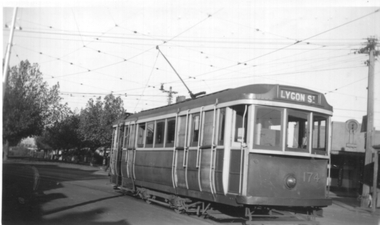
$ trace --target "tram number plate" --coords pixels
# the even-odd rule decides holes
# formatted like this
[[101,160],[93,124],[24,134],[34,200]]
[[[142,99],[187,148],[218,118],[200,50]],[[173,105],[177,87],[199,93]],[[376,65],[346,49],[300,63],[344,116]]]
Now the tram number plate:
[[320,179],[319,176],[319,174],[318,173],[308,172],[304,172],[303,175],[303,181],[306,182],[314,182],[318,183]]

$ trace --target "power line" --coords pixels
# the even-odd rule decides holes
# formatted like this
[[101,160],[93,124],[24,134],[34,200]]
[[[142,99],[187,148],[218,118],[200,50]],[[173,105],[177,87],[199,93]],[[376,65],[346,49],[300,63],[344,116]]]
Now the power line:
[[[366,113],[367,111],[363,109],[363,110],[354,109],[350,109],[338,108],[334,107],[334,110],[351,111],[356,112],[362,112]],[[375,111],[375,113],[380,113],[380,111]]]
[[[16,33],[33,33],[41,35],[59,35],[76,37],[76,36],[81,38],[81,40],[70,39],[54,38],[50,38],[54,40],[66,40],[79,41],[83,42],[83,38],[94,38],[91,42],[98,41],[102,41],[106,43],[126,43],[124,42],[117,42],[105,41],[105,39],[119,39],[126,40],[149,41],[173,42],[203,43],[208,43],[233,44],[243,44],[252,45],[256,44],[267,45],[286,44],[288,42],[281,42],[277,41],[273,42],[268,41],[268,39],[250,39],[247,41],[243,41],[232,37],[230,41],[225,39],[229,39],[224,37],[223,40],[217,40],[214,38],[211,40],[199,40],[199,38],[195,38],[187,37],[184,39],[170,40],[172,39],[167,40],[163,37],[154,37],[150,35],[142,34],[136,31],[135,30],[135,34],[140,34],[149,37],[148,38],[121,36],[109,35],[105,36],[103,35],[111,30],[115,28],[114,27],[103,33],[101,35],[97,34],[83,34],[63,32],[56,32],[36,30],[29,30],[26,28],[22,28],[24,29]],[[333,46],[352,45],[357,42],[349,42],[345,43],[339,42],[332,42],[312,43],[308,42],[302,44],[309,45],[329,46]],[[50,39],[45,37],[38,36],[37,38],[41,38]],[[150,44],[143,44],[146,45],[154,45],[154,43]],[[20,36],[17,34],[18,38],[23,36]],[[100,37],[104,37],[103,41]],[[220,48],[219,46],[216,48]]]
[[256,59],[276,52],[292,46],[305,41],[321,35],[323,34],[331,31],[346,25],[356,21],[373,14],[379,12],[380,9],[378,9],[371,13],[365,15],[356,19],[350,21],[340,25],[327,30],[316,34],[301,40],[297,41],[296,42],[292,44],[279,49],[274,51],[252,59],[247,60],[246,62],[251,61]]
[[[301,40],[299,40],[293,43],[277,49],[275,50],[261,55],[244,61],[243,63],[247,63],[249,62],[263,57],[277,52],[298,44],[305,41],[323,34],[341,27],[348,24],[356,21],[363,18],[373,14],[379,12],[380,9],[378,9],[371,13],[365,15],[356,19],[350,21],[340,25],[327,30],[311,36]],[[216,72],[222,70],[237,66],[238,65],[232,65],[219,69],[203,74],[201,75],[203,75]]]
[[269,74],[254,76],[251,75],[247,76],[243,76],[231,78],[230,78],[212,79],[214,80],[233,79],[237,79],[237,78],[241,79],[248,78],[268,77],[269,76],[284,76],[297,74],[304,73],[310,73],[326,71],[340,70],[345,69],[360,68],[364,68],[364,66],[358,66],[354,67],[350,67],[332,68],[316,70],[297,71],[296,71],[281,73],[277,73]]
[[[197,26],[211,17],[212,17],[212,14],[208,14],[208,17],[205,18],[192,26],[180,33],[170,39],[166,41],[163,42],[166,43],[176,38],[184,33],[185,33],[193,28]],[[221,11],[221,9],[219,9],[219,10],[213,13],[213,15],[214,15]]]
[[[153,65],[147,81],[145,86],[142,92],[142,96],[143,95],[150,80],[152,74],[154,70],[158,57],[159,53],[157,53],[157,55]],[[135,110],[140,101],[138,101],[135,106],[134,110]]]
[[339,90],[340,89],[347,87],[351,85],[367,79],[367,76],[365,77],[350,83],[334,89],[325,93],[324,94],[326,95],[334,92]]
[[81,38],[83,46],[85,44],[82,36],[79,29],[78,23],[77,23],[74,11],[71,9],[71,10],[73,14],[74,19],[77,29],[78,32]]
[[375,10],[375,11],[365,15],[353,20],[349,21],[338,26],[332,28],[325,31],[309,37],[303,40],[304,41],[315,37],[320,35],[331,31],[346,25],[359,20],[366,17],[376,13],[380,11],[380,9],[379,9]]
[[[273,50],[278,49],[274,47],[244,46],[245,47],[239,46],[217,46],[213,45],[213,46],[202,45],[202,48],[211,49],[222,49],[251,50],[255,49],[256,50]],[[101,40],[97,40],[99,44],[100,43],[104,44],[109,43],[107,44],[128,45],[150,46],[151,46],[155,44],[156,43],[146,43],[145,41],[141,43],[131,42],[130,43],[126,42],[116,42]],[[19,38],[26,38],[30,39],[32,38],[39,39],[65,41],[74,41],[83,42],[80,40],[71,39],[57,38],[40,37],[23,36],[16,34],[14,35],[18,37]],[[343,49],[338,49],[326,48],[328,47],[332,47],[332,45],[328,45],[324,44],[325,45],[322,45],[327,47],[324,49],[315,49],[315,51],[322,50],[341,50]],[[338,44],[333,46],[352,46],[349,48],[353,48],[353,46],[358,46],[358,44],[354,43],[350,44]],[[289,49],[286,50],[290,51],[295,51],[306,50],[303,48],[293,48]],[[261,42],[255,43],[261,45],[265,43],[265,45],[270,44],[272,43]],[[67,54],[71,54],[76,51],[83,48],[81,47],[76,50]],[[184,47],[184,46],[172,44],[172,46]],[[241,44],[242,43],[236,42],[233,43],[237,44]],[[187,46],[190,47],[199,47],[197,46]],[[271,44],[280,44],[276,42]],[[188,41],[186,42],[190,43],[193,41]],[[95,41],[90,41],[93,42]]]

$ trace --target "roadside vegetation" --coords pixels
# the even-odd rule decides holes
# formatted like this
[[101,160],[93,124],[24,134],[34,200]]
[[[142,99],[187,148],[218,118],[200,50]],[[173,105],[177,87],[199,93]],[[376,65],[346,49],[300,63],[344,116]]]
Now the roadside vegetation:
[[26,60],[20,62],[20,64],[12,67],[9,71],[8,79],[5,84],[5,92],[3,98],[3,154],[4,160],[7,160],[9,153],[9,147],[20,146],[21,141],[28,137],[34,137],[37,149],[26,151],[29,154],[38,154],[32,152],[39,152],[43,151],[44,156],[50,155],[54,152],[62,159],[69,155],[72,159],[77,158],[77,160],[84,159],[92,161],[99,155],[94,153],[99,149],[105,149],[111,147],[112,129],[112,123],[119,118],[124,116],[126,112],[123,106],[123,102],[120,97],[116,97],[111,93],[104,97],[90,98],[87,103],[86,107],[74,112],[70,109],[61,96],[59,82],[50,88],[46,82],[38,64],[32,64]]

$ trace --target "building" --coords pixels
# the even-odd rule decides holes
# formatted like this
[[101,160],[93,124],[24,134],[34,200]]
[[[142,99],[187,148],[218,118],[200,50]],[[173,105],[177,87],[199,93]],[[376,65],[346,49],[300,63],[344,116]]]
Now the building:
[[[331,171],[331,190],[336,190],[338,189],[353,193],[361,194],[364,177],[365,143],[365,133],[361,132],[361,124],[357,121],[352,119],[345,122],[332,122],[332,135],[331,158],[331,162],[332,166]],[[379,144],[380,140],[380,130],[375,132],[374,144]]]

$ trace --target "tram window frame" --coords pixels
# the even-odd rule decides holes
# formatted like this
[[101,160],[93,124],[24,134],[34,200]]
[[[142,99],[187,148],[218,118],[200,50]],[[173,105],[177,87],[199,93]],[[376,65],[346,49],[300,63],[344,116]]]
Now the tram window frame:
[[146,124],[144,123],[139,123],[137,127],[138,131],[137,129],[137,147],[144,147],[145,139]]
[[146,123],[145,140],[145,145],[146,149],[148,147],[153,147],[154,143],[155,127],[155,122],[153,121],[149,122]]
[[[190,146],[193,147],[197,147],[199,142],[199,133],[201,129],[201,120],[200,113],[195,113],[191,114],[191,124],[190,141]],[[195,120],[196,116],[198,119]]]
[[[288,109],[286,117],[286,142],[285,151],[298,152],[302,152],[309,153],[310,145],[310,128],[309,128],[311,120],[311,112],[293,109]],[[291,131],[290,123],[294,124],[293,135],[289,135]],[[293,142],[292,146],[296,144],[296,146],[292,147],[289,146],[290,142]],[[306,118],[301,117],[303,113]],[[300,133],[305,133],[302,137]],[[293,136],[292,140],[289,139]]]
[[217,140],[217,144],[220,145],[224,145],[225,136],[224,138],[226,123],[226,108],[221,108],[219,111],[218,123]]
[[115,126],[113,127],[112,136],[112,148],[113,148],[115,149],[117,145],[116,146],[117,142],[117,132],[118,134],[117,130],[118,130],[117,128],[119,127]]
[[165,143],[165,147],[174,147],[175,139],[176,123],[176,119],[174,118],[168,118],[166,122],[166,130]]
[[[277,150],[282,151],[283,145],[283,135],[284,129],[283,125],[284,115],[284,109],[282,108],[263,106],[255,106],[254,130],[253,135],[254,135],[253,142],[253,148],[258,149]],[[262,117],[260,112],[258,112],[262,110],[269,110],[272,112],[279,113],[279,117],[271,116],[273,117],[266,118],[269,114],[268,112],[263,114]],[[266,138],[266,136],[273,136],[276,138]]]
[[214,110],[210,110],[202,113],[203,115],[203,120],[202,142],[202,146],[210,146],[214,143],[212,143],[213,139],[214,119]]
[[186,132],[187,124],[187,115],[183,115],[178,117],[177,130],[177,136],[178,140],[177,143],[177,147],[186,147],[185,145],[186,141],[187,131]]
[[125,125],[124,130],[124,135],[123,148],[128,148],[129,144],[130,127],[129,125]]
[[156,128],[154,140],[155,140],[154,143],[155,143],[154,146],[155,148],[159,148],[164,146],[165,138],[166,121],[164,120],[157,120],[156,123],[155,128]]
[[[327,149],[328,143],[327,144],[328,139],[329,123],[328,124],[329,119],[330,118],[326,115],[315,113],[313,113],[313,118],[312,141],[311,145],[312,147],[312,153],[315,154],[319,154],[324,155],[327,153]],[[324,122],[324,124],[322,124],[319,122]],[[316,124],[316,122],[317,122],[321,124]]]
[[129,148],[135,149],[133,148],[135,148],[134,143],[135,145],[136,133],[136,124],[131,124],[130,127],[131,132],[130,135]]
[[[241,105],[237,105],[230,107],[232,110],[232,114],[233,120],[232,129],[233,127],[232,133],[233,137],[232,142],[235,143],[241,143],[241,141],[243,141],[243,143],[247,143],[248,120],[249,108],[250,105],[242,104]],[[243,124],[243,120],[244,112],[246,109],[244,121],[244,127]],[[243,136],[243,140],[240,140],[239,141],[239,136]],[[241,128],[245,128],[242,132]]]
[[118,135],[118,140],[117,145],[118,149],[122,149],[124,140],[124,125],[119,125],[121,126],[118,126],[120,133]]

